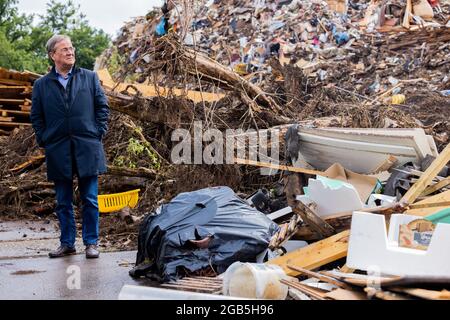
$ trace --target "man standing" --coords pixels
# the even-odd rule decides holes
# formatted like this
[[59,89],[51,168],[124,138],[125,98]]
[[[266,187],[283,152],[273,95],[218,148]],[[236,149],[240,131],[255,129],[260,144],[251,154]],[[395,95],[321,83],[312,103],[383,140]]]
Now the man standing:
[[99,253],[97,247],[99,231],[98,190],[98,175],[106,172],[106,162],[102,143],[102,139],[108,128],[109,106],[105,95],[101,87],[96,73],[75,66],[75,50],[69,37],[55,34],[47,43],[47,53],[55,65],[49,73],[35,82],[33,89],[31,120],[39,146],[45,148],[48,180],[54,181],[57,201],[56,212],[60,223],[61,235],[60,239],[61,245],[57,250],[49,254],[50,258],[56,258],[75,254],[76,225],[73,209],[73,177],[77,175],[82,207],[83,224],[82,228],[83,238],[87,258],[99,258]]

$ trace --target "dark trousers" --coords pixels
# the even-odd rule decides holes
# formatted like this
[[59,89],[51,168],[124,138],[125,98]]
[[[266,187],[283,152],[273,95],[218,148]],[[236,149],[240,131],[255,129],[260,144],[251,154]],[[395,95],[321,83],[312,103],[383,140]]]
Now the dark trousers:
[[[82,227],[82,232],[84,245],[97,245],[99,234],[99,221],[98,198],[98,176],[78,178],[79,191],[82,202],[82,216],[83,220]],[[73,180],[60,180],[55,182],[55,187],[57,202],[56,212],[60,223],[61,235],[60,239],[61,245],[71,248],[75,248],[76,232],[76,226],[73,207]]]

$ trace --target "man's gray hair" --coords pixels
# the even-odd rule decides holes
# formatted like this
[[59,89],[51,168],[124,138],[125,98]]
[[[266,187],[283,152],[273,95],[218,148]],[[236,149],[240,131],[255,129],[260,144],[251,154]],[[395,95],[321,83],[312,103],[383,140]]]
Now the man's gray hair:
[[65,35],[53,35],[48,41],[46,45],[47,51],[48,54],[50,55],[54,50],[56,45],[60,42],[66,40],[71,41],[70,37],[69,37]]

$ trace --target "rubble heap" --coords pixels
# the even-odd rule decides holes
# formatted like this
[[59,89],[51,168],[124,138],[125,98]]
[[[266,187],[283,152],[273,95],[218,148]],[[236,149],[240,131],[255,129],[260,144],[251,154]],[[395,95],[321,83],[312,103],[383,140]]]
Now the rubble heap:
[[[345,14],[335,12],[325,1],[228,1],[222,2],[209,1],[205,3],[199,1],[192,5],[181,4],[172,8],[164,8],[163,13],[157,11],[125,25],[116,41],[116,47],[125,62],[118,78],[122,81],[126,75],[132,74],[139,82],[156,83],[166,86],[210,92],[240,88],[234,84],[229,85],[204,79],[216,79],[217,73],[207,76],[208,70],[195,70],[202,62],[196,58],[197,64],[192,64],[192,48],[203,61],[206,57],[241,76],[241,82],[257,85],[272,97],[289,119],[302,120],[326,116],[347,115],[355,117],[357,113],[383,113],[393,107],[390,113],[395,119],[408,119],[407,114],[425,123],[414,123],[414,120],[401,123],[383,122],[380,126],[399,126],[430,125],[429,119],[416,111],[425,105],[442,106],[444,112],[438,134],[445,134],[447,122],[449,74],[450,30],[446,25],[450,6],[444,2],[439,8],[439,13],[419,28],[389,28],[380,22],[380,28],[369,29],[362,25],[368,10],[368,3],[351,3]],[[375,1],[369,5],[383,8],[387,4],[405,9],[407,1]],[[265,123],[265,127],[284,122],[279,118],[275,122]],[[249,105],[248,99],[240,92],[239,99]],[[378,126],[366,118],[367,125],[358,124],[364,126]],[[220,76],[228,76],[223,71]]]

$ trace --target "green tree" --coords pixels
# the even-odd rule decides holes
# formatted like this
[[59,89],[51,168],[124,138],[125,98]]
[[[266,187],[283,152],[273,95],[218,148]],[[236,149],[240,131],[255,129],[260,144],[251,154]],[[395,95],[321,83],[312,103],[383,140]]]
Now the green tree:
[[[33,38],[38,39],[47,36],[47,38],[53,34],[65,34],[71,37],[73,45],[77,50],[76,55],[77,61],[77,65],[84,68],[92,69],[94,65],[96,57],[100,55],[110,44],[110,37],[102,30],[91,27],[85,15],[81,12],[80,5],[75,5],[72,0],[62,3],[55,0],[51,0],[47,5],[47,9],[46,14],[40,16],[41,20],[38,26],[40,33],[38,37],[37,33]],[[39,31],[35,30],[35,34]]]
[[10,42],[14,42],[24,37],[29,34],[30,29],[34,16],[32,15],[28,16],[24,14],[19,15],[17,7],[18,0],[0,0],[0,26],[3,30],[6,36]]
[[32,70],[36,70],[43,67],[35,59],[32,53],[29,52],[27,46],[21,46],[30,33],[33,16],[19,15],[16,5],[17,5],[17,0],[0,0],[0,66],[12,69],[21,70],[27,69]]
[[44,74],[50,64],[45,46],[48,39],[54,34],[64,34],[70,36],[76,49],[77,65],[84,68],[92,69],[96,58],[110,45],[110,37],[102,30],[91,27],[85,15],[81,12],[80,7],[74,4],[72,0],[63,3],[53,0],[47,3],[47,9],[45,14],[39,16],[37,24],[33,25],[34,15],[20,15],[17,8],[17,0],[0,0],[0,66],[19,70],[24,69]]

